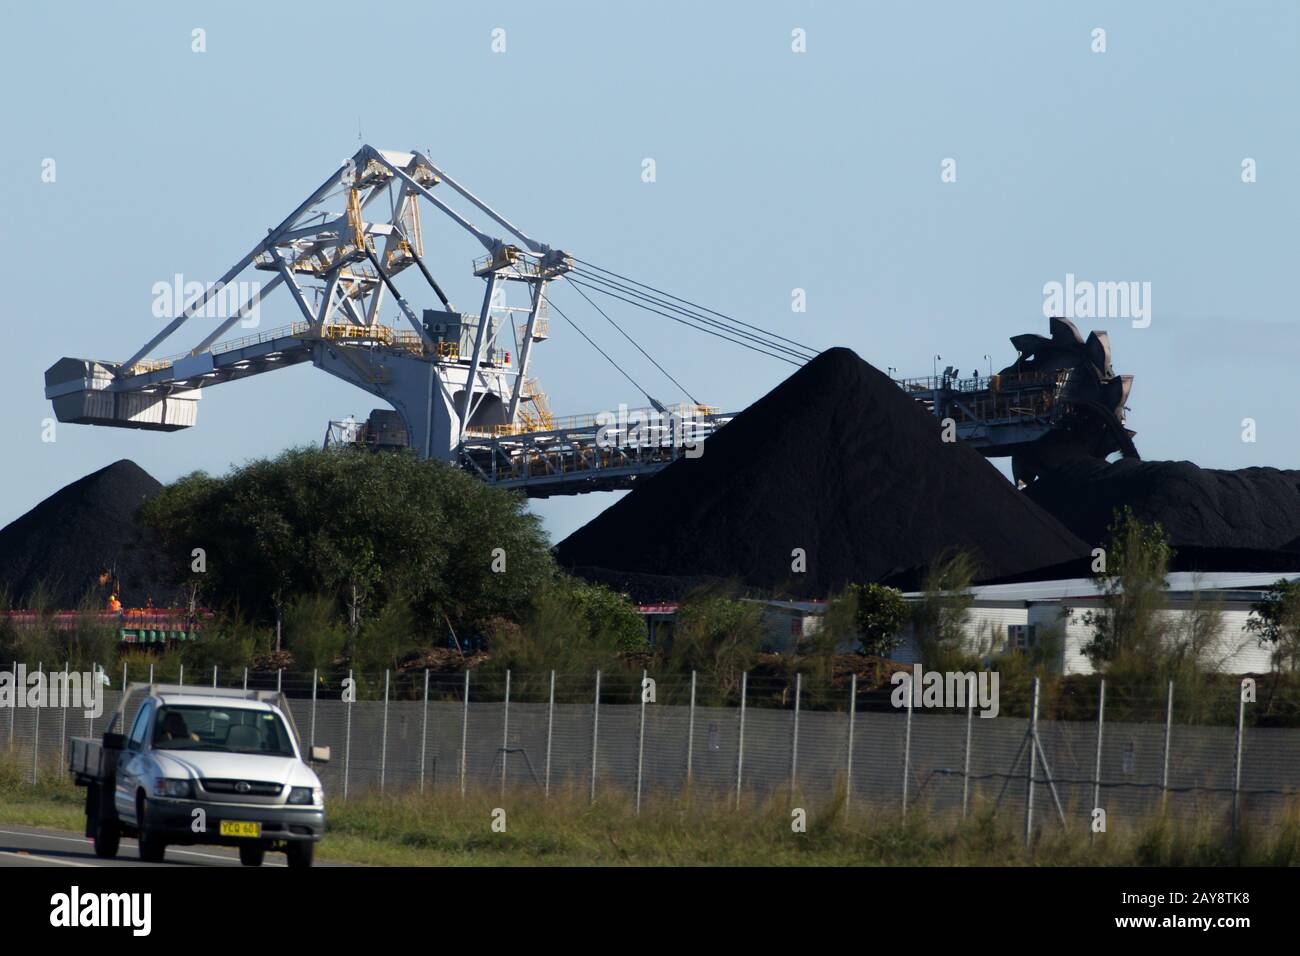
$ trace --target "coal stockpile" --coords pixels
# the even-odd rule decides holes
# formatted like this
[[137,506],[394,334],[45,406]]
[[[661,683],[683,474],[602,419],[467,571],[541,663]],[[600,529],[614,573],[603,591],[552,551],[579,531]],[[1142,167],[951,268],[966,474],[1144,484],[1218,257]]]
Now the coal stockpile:
[[[1233,558],[1232,550],[1264,551],[1295,550],[1300,531],[1300,472],[1261,467],[1231,470],[1203,469],[1188,461],[1146,461],[1123,459],[1110,463],[1085,459],[1045,474],[1026,488],[1027,495],[1089,544],[1104,544],[1115,510],[1128,505],[1140,520],[1160,522],[1175,547],[1222,550],[1224,562]],[[1236,567],[1215,570],[1244,570]]]
[[[1004,576],[1068,561],[1087,552],[1082,542],[1021,494],[979,454],[958,442],[942,442],[940,423],[880,372],[848,349],[836,348],[821,354],[709,438],[698,459],[679,459],[556,546],[556,557],[563,566],[650,575],[737,579],[750,587],[804,597],[820,597],[849,582],[877,581],[923,567],[949,547],[972,552],[985,576]],[[793,549],[803,549],[807,563],[803,574],[792,571]]]
[[140,506],[158,493],[162,485],[132,461],[123,459],[67,485],[0,531],[0,581],[15,606],[26,606],[41,588],[49,605],[74,610],[87,595],[101,607],[106,605],[115,579],[120,585],[119,598],[125,606],[167,605],[171,590],[161,564],[142,539],[134,521]]

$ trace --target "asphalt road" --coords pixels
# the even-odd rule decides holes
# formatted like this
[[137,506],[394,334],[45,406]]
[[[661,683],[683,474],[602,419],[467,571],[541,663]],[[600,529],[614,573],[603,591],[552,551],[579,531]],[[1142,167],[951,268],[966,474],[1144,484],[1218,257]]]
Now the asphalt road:
[[[146,864],[139,860],[136,840],[122,838],[118,856],[113,859],[102,859],[95,856],[90,840],[77,832],[12,825],[0,823],[0,867],[28,867],[32,866],[77,868],[96,867],[183,866],[240,866],[237,849],[212,846],[168,847],[162,864]],[[263,866],[283,868],[286,864],[283,853],[267,853]]]

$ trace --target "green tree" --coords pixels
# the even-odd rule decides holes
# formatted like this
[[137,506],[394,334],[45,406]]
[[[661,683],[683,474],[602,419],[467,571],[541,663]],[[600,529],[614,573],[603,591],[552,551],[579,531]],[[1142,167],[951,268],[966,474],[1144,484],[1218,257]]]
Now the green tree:
[[900,590],[875,583],[854,586],[855,598],[854,626],[864,654],[887,658],[902,642],[901,633],[909,618],[910,610]]
[[273,633],[267,628],[259,629],[237,613],[221,615],[202,628],[199,639],[185,643],[171,652],[186,667],[186,672],[199,674],[201,683],[203,675],[210,675],[214,666],[229,678],[230,674],[247,666],[257,653],[273,644]]
[[303,670],[328,671],[343,652],[349,635],[340,618],[337,601],[326,595],[297,595],[287,606],[284,613],[283,636],[296,665]]
[[[512,693],[521,698],[544,699],[551,669],[566,677],[582,676],[583,681],[597,669],[609,671],[617,666],[621,652],[646,648],[644,621],[626,596],[559,572],[536,592],[533,603],[521,622],[499,619],[494,623],[489,641],[489,659],[485,670],[499,674],[510,668],[512,672]],[[564,697],[564,683],[558,692]],[[584,682],[584,695],[590,691]]]
[[971,586],[977,572],[975,560],[968,552],[948,549],[938,555],[927,570],[920,595],[911,607],[911,624],[919,659],[928,669],[939,670],[959,669],[973,652],[967,637],[967,627],[974,598]]
[[647,633],[645,620],[628,597],[601,585],[569,578],[569,597],[577,613],[585,619],[593,634],[597,634],[599,643],[616,647],[621,651],[639,651],[648,649]]
[[1257,636],[1261,647],[1268,646],[1271,650],[1274,668],[1278,670],[1296,670],[1300,662],[1300,582],[1278,579],[1260,601],[1254,604],[1245,628]]
[[762,604],[733,599],[727,592],[716,590],[703,590],[692,593],[677,609],[667,663],[670,669],[684,675],[697,670],[706,681],[706,686],[713,688],[719,701],[732,699],[739,693],[742,674],[755,666],[765,635]]
[[[183,478],[164,489],[167,499],[141,511],[140,520],[148,528],[151,510],[168,523],[165,530],[175,534],[158,534],[163,528],[151,527],[153,541],[162,541],[166,556],[170,559],[176,583],[183,589],[189,613],[194,615],[198,607],[212,600],[207,589],[213,578],[206,573],[206,547],[198,541],[198,536],[186,532],[194,527],[197,519],[212,502],[220,481],[199,471]],[[180,550],[188,543],[188,550]]]
[[445,616],[460,631],[474,632],[495,615],[517,619],[529,608],[534,592],[555,573],[539,520],[526,511],[523,497],[488,487],[450,464],[420,460],[409,452],[376,454],[352,449],[292,449],[273,459],[252,462],[218,479],[198,472],[171,484],[141,513],[182,581],[193,579],[194,549],[203,548],[202,590],[208,603],[223,608],[241,607],[256,620],[275,624],[295,597],[328,594],[347,612],[350,636],[355,643],[368,616],[379,614],[393,600],[410,609],[415,634],[442,636]]
[[1123,719],[1125,693],[1163,695],[1172,682],[1182,720],[1198,721],[1210,716],[1217,696],[1206,692],[1212,671],[1219,670],[1236,649],[1223,647],[1221,602],[1194,586],[1187,606],[1172,613],[1168,606],[1166,573],[1174,553],[1160,524],[1140,521],[1127,507],[1116,511],[1106,556],[1106,570],[1100,574],[1101,607],[1082,615],[1083,623],[1092,629],[1092,637],[1082,650],[1098,670],[1104,671],[1116,690],[1116,716]]
[[1102,608],[1084,613],[1083,621],[1092,631],[1092,637],[1082,650],[1098,671],[1125,658],[1149,659],[1161,650],[1165,629],[1159,613],[1164,604],[1167,574],[1173,551],[1161,525],[1139,520],[1127,506],[1117,510],[1110,528],[1109,545],[1105,553],[1105,570],[1098,575],[1102,598]]
[[387,601],[380,610],[368,616],[360,631],[356,652],[352,655],[355,667],[367,672],[394,669],[409,655],[419,648],[420,638],[414,614],[404,600],[398,598]]

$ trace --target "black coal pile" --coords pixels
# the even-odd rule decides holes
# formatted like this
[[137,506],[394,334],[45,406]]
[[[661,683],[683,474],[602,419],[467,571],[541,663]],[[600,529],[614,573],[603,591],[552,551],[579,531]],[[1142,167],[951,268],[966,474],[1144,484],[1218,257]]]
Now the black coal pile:
[[[1115,510],[1128,505],[1139,519],[1160,522],[1175,547],[1231,551],[1236,548],[1257,551],[1295,550],[1300,532],[1300,472],[1261,467],[1232,470],[1205,469],[1186,461],[1145,461],[1122,459],[1112,463],[1083,459],[1043,475],[1025,489],[1027,495],[1089,544],[1104,544]],[[1237,566],[1221,570],[1245,570]]]
[[25,606],[41,590],[50,606],[73,610],[86,597],[104,607],[115,583],[120,584],[119,598],[126,606],[165,605],[171,591],[163,567],[137,529],[135,519],[141,504],[157,495],[162,485],[132,461],[123,459],[67,485],[0,531],[0,580],[15,606]]
[[[751,587],[797,596],[820,597],[846,583],[880,580],[925,566],[947,548],[967,550],[977,558],[984,576],[1005,576],[1070,560],[1087,552],[1082,542],[1019,492],[979,454],[961,443],[941,441],[941,423],[876,369],[845,348],[822,353],[708,439],[698,459],[679,459],[556,546],[556,558],[566,567],[645,575],[737,579]],[[806,553],[806,572],[792,571],[795,548]]]

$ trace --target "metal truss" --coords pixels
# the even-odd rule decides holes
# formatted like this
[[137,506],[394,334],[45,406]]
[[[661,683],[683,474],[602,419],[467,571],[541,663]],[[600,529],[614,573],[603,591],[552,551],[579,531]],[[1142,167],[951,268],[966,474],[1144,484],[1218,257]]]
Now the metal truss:
[[[452,458],[471,423],[490,411],[489,424],[513,424],[530,395],[524,388],[535,342],[545,339],[545,286],[573,268],[570,256],[528,236],[418,151],[394,152],[363,146],[275,227],[122,364],[65,358],[46,372],[46,391],[62,421],[168,430],[193,424],[199,388],[308,361],[390,402],[406,422],[410,445],[427,457]],[[480,243],[484,254],[473,262],[473,274],[485,281],[478,312],[458,313],[432,274],[425,256],[421,211],[431,205]],[[246,276],[269,272],[267,280],[246,283],[254,291],[224,313],[190,350],[161,360],[149,357],[188,324],[210,316],[212,305],[231,288],[243,291]],[[226,342],[222,337],[250,317],[277,287],[285,286],[302,319],[289,326]],[[442,307],[418,316],[393,279],[414,265]],[[512,281],[527,286],[528,308],[502,307],[497,298]],[[410,329],[402,332],[379,324],[380,309],[390,295]],[[436,337],[429,317],[473,334],[465,346]],[[469,216],[482,213],[509,238],[480,229]],[[515,342],[511,351],[497,342],[507,323]],[[513,319],[520,311],[527,315],[521,328]]]

